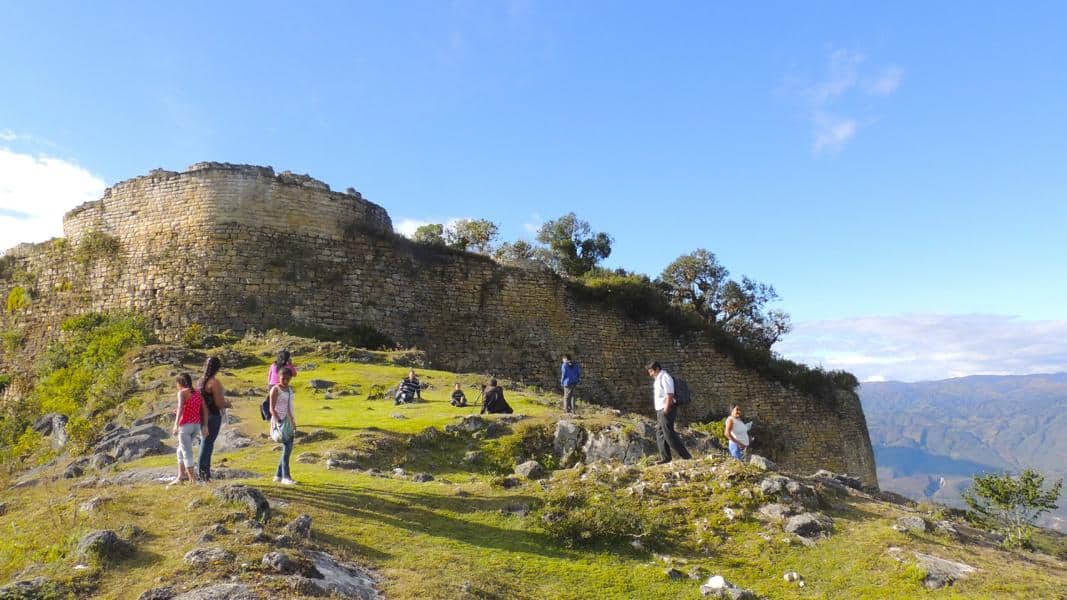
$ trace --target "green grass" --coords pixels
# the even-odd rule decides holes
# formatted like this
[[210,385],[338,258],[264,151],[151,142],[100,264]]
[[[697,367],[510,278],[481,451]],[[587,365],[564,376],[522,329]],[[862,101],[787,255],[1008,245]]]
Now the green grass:
[[[388,364],[334,363],[307,353],[295,357],[296,364],[318,363],[295,378],[297,420],[302,430],[330,430],[336,438],[295,447],[292,468],[298,487],[286,487],[269,482],[278,458],[271,443],[258,437],[268,429],[258,414],[259,396],[233,395],[239,429],[263,444],[219,456],[227,465],[265,475],[246,482],[262,489],[278,508],[266,531],[274,535],[297,514],[311,514],[315,541],[330,551],[378,570],[388,598],[699,598],[699,581],[667,579],[667,564],[649,552],[635,550],[623,539],[608,538],[570,547],[543,527],[538,510],[558,495],[581,488],[578,470],[561,476],[547,493],[537,482],[506,490],[499,485],[500,464],[465,466],[459,459],[469,450],[520,452],[522,437],[555,424],[557,399],[528,391],[507,393],[517,413],[529,416],[496,441],[451,435],[434,445],[408,443],[428,426],[440,429],[479,408],[454,409],[447,402],[453,383],[459,380],[473,401],[479,377],[419,369],[420,378],[433,386],[423,394],[427,402],[396,407],[391,400],[366,400],[371,384],[394,385],[408,368]],[[786,541],[786,534],[748,518],[730,522],[721,515],[723,505],[744,505],[742,489],[751,489],[761,475],[729,462],[700,463],[725,467],[641,502],[616,505],[678,532],[656,550],[672,556],[683,573],[696,565],[771,598],[960,598],[1055,597],[1067,588],[1067,566],[1046,555],[964,545],[935,535],[910,536],[888,529],[900,509],[861,499],[845,499],[833,511],[835,535],[810,547]],[[257,565],[268,547],[246,543],[247,534],[225,536],[216,543],[236,553],[239,559],[230,570],[195,572],[180,560],[208,526],[239,508],[212,499],[212,486],[165,487],[154,484],[76,490],[67,479],[41,486],[0,491],[7,510],[0,520],[0,581],[44,575],[70,582],[103,598],[134,598],[146,589],[167,584],[192,585],[231,575],[243,581],[262,581]],[[132,525],[145,530],[135,557],[106,566],[74,571],[73,548],[87,530]],[[967,562],[981,571],[949,589],[928,593],[922,586],[922,571],[892,559],[885,550],[894,545]],[[352,452],[388,474],[384,477],[295,462],[300,453]],[[264,390],[265,364],[231,371],[224,366],[222,380],[230,391]],[[143,410],[171,403],[170,367],[152,367],[141,376],[169,381],[165,389],[139,393],[131,400]],[[359,387],[361,394],[328,399],[308,387],[310,378],[334,380],[337,389]],[[387,476],[393,466],[432,473],[436,480],[422,484]],[[587,427],[621,420],[586,406],[581,419]],[[86,514],[76,508],[93,495],[114,498],[97,512]],[[173,465],[172,455],[147,458],[122,468]],[[535,510],[527,517],[505,515],[500,508],[525,503]],[[786,570],[800,571],[808,585],[802,589],[781,579]],[[656,485],[668,481],[666,473],[653,467],[643,474]],[[585,470],[588,482],[613,477],[612,470]]]

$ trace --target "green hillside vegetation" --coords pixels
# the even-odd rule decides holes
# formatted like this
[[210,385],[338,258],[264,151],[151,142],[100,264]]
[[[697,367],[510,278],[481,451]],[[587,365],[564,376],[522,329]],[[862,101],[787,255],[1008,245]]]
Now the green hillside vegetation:
[[[832,536],[808,544],[774,524],[755,519],[756,509],[769,501],[759,489],[768,473],[717,454],[664,466],[595,464],[563,469],[567,460],[553,453],[552,440],[560,414],[556,395],[506,384],[517,417],[488,416],[489,427],[473,433],[444,431],[479,408],[454,408],[447,402],[453,384],[459,381],[472,401],[484,376],[416,368],[427,389],[422,403],[394,406],[388,390],[424,358],[415,351],[376,352],[269,332],[205,351],[155,346],[137,351],[136,323],[108,320],[86,329],[70,326],[66,357],[42,371],[38,389],[30,396],[38,409],[70,410],[94,437],[112,416],[127,424],[140,416],[160,414],[157,423],[169,431],[176,367],[142,358],[162,354],[183,356],[183,369],[196,375],[204,354],[220,355],[225,362],[220,378],[230,391],[236,423],[229,425],[252,438],[250,447],[216,454],[216,464],[261,475],[239,480],[265,493],[273,510],[265,531],[273,537],[300,513],[312,516],[313,545],[376,571],[386,598],[700,598],[700,583],[687,574],[718,575],[768,598],[1052,598],[1067,588],[1067,563],[1049,554],[1067,550],[1060,538],[1041,534],[1042,552],[1009,552],[980,537],[957,539],[944,533],[903,533],[889,527],[901,516],[947,517],[936,505],[919,512],[863,493],[816,485],[822,510],[835,520]],[[265,597],[301,597],[280,578],[268,576],[260,561],[271,545],[252,541],[241,508],[218,499],[213,492],[231,481],[170,487],[154,482],[95,486],[96,479],[154,468],[174,468],[173,452],[65,478],[59,477],[69,462],[39,437],[8,457],[10,468],[0,496],[0,582],[46,577],[58,584],[59,597],[137,598],[144,590],[169,585],[182,590],[225,579],[252,584]],[[298,438],[292,465],[295,488],[270,482],[279,456],[258,413],[271,353],[282,345],[291,349],[300,372],[294,381],[298,425],[313,441]],[[922,584],[927,573],[912,560],[898,561],[888,550],[893,546],[971,564],[978,572],[931,593]],[[136,545],[136,551],[123,559],[85,562],[74,551],[84,533],[111,528]],[[635,432],[638,418],[583,404],[576,422],[589,431],[616,425]],[[224,547],[236,555],[234,563],[194,569],[181,560],[186,552],[203,545]],[[555,471],[541,481],[510,478],[516,464],[532,459]],[[79,368],[115,358],[122,375],[94,373],[87,382],[77,377]],[[227,532],[208,545],[197,540],[220,521]],[[801,573],[805,587],[782,580],[787,570]],[[334,382],[329,391],[314,391],[311,379]],[[346,461],[349,468],[326,468],[327,458]],[[433,481],[415,482],[416,473],[431,473]],[[64,397],[84,399],[67,406],[56,404]],[[673,567],[683,576],[674,580],[664,572]],[[78,337],[78,331],[97,331],[98,336]],[[96,497],[98,508],[83,506]]]

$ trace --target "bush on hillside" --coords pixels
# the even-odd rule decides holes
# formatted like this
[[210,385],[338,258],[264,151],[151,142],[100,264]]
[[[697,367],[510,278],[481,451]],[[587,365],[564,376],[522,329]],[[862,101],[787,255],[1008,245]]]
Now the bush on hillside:
[[22,459],[37,448],[27,430],[41,413],[56,412],[69,416],[68,433],[72,449],[77,452],[89,446],[110,411],[120,403],[128,390],[128,382],[124,375],[126,354],[150,341],[151,335],[145,321],[135,316],[90,313],[63,321],[60,339],[50,345],[39,361],[37,384],[31,393],[5,403],[0,421],[0,447],[7,449],[0,456],[0,462],[9,465]]
[[15,286],[10,290],[6,299],[5,310],[9,315],[29,306],[30,302],[30,294],[26,289],[20,286]]
[[1045,490],[1045,475],[1033,469],[1025,469],[1016,476],[1007,473],[974,475],[971,489],[962,494],[963,499],[979,521],[1002,530],[1005,534],[1004,545],[1008,547],[1031,547],[1035,521],[1043,514],[1058,508],[1056,503],[1062,490],[1063,480],[1058,480]]
[[567,280],[567,285],[578,300],[615,307],[635,320],[654,319],[664,324],[675,335],[700,335],[709,340],[717,350],[729,357],[739,367],[757,372],[764,376],[816,397],[831,398],[836,389],[852,391],[858,386],[858,380],[850,373],[842,371],[826,371],[819,367],[814,368],[779,357],[768,348],[746,343],[717,325],[707,322],[691,308],[671,304],[663,289],[646,276],[623,271],[594,270],[578,280]]

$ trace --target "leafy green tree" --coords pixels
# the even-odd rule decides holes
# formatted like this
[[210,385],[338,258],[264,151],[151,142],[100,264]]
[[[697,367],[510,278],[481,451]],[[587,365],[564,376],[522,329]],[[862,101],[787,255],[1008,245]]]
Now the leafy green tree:
[[1043,514],[1058,508],[1056,503],[1062,491],[1063,479],[1057,480],[1046,492],[1044,475],[1034,469],[1024,469],[1017,477],[1007,473],[974,475],[972,487],[961,495],[971,510],[984,522],[1003,529],[1005,536],[1004,545],[1008,547],[1030,547],[1035,520]]
[[498,247],[494,254],[494,258],[503,263],[521,263],[537,260],[538,250],[534,245],[524,240],[518,240],[513,243],[507,241]]
[[778,295],[773,286],[757,282],[747,277],[742,277],[740,281],[729,279],[729,272],[717,259],[715,254],[704,248],[681,256],[666,267],[658,280],[673,303],[690,307],[709,322],[716,325],[744,342],[763,348],[769,348],[783,335],[791,330],[789,315],[782,310],[766,310],[767,304],[778,300]]
[[412,237],[413,241],[424,244],[439,245],[445,245],[444,228],[443,224],[427,224],[421,226],[416,229]]
[[444,230],[443,238],[445,243],[451,247],[466,251],[473,251],[485,254],[491,253],[495,242],[499,236],[498,226],[491,221],[483,219],[462,219],[453,223]]
[[537,241],[546,246],[548,252],[546,258],[550,267],[562,274],[578,277],[590,271],[611,254],[613,240],[607,233],[601,232],[593,233],[589,223],[580,219],[573,212],[556,219],[544,223],[538,231]]

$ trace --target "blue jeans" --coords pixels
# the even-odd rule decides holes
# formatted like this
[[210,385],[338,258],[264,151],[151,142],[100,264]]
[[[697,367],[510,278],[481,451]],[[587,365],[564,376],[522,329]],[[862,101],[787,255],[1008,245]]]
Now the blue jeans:
[[276,476],[283,479],[291,479],[289,464],[291,454],[293,447],[293,439],[291,439],[282,443],[282,451],[280,461],[276,471]]
[[734,457],[739,460],[743,460],[743,457],[745,449],[742,449],[736,442],[731,440],[729,443],[729,453]]
[[202,480],[207,481],[211,480],[211,463],[214,443],[220,431],[222,420],[222,414],[209,414],[207,422],[208,428],[208,435],[203,441],[201,445],[199,457],[199,475]]

